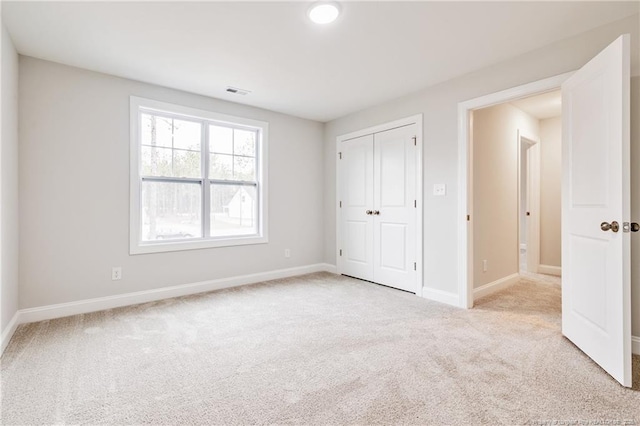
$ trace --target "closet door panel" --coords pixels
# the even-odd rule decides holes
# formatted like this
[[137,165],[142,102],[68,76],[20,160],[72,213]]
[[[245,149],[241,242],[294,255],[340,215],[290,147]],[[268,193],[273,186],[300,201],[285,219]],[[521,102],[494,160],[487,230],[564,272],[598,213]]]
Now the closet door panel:
[[342,207],[341,211],[342,249],[342,273],[351,276],[371,281],[373,280],[373,215],[366,213],[373,208],[373,135],[368,135],[343,142],[341,150],[342,158],[340,162],[341,169],[341,195]]
[[415,292],[416,273],[414,268],[416,251],[415,243],[416,223],[415,195],[416,163],[416,149],[413,138],[416,134],[416,125],[412,125],[374,134],[374,164],[373,267],[373,280],[378,283],[408,291]]
[[[407,255],[406,251],[407,243],[407,226],[403,224],[380,222],[380,241],[383,248],[380,253],[380,268],[387,270],[405,271]],[[384,249],[386,246],[387,250]]]

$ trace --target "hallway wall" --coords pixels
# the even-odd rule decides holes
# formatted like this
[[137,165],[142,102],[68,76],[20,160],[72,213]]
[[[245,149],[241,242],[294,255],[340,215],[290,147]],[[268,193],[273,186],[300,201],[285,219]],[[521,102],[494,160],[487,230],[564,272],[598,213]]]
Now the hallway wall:
[[540,264],[553,267],[561,267],[561,156],[562,122],[561,116],[547,119],[540,120],[540,138],[541,148],[540,153],[541,165],[540,176]]

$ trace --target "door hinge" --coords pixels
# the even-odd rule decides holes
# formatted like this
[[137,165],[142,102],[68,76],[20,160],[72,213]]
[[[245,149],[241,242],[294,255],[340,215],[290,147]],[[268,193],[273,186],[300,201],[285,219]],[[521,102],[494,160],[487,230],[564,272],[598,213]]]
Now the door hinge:
[[466,217],[467,221],[470,221],[470,215],[467,215]]
[[339,159],[342,159],[342,152],[337,153],[339,154]]
[[417,262],[414,262],[414,271],[418,270],[417,269]]
[[339,250],[339,255],[342,256],[342,249]]
[[417,208],[417,200],[414,200],[414,208]]
[[412,138],[414,143],[414,146],[417,146],[417,136],[413,136]]
[[339,207],[342,208],[342,201],[339,201]]

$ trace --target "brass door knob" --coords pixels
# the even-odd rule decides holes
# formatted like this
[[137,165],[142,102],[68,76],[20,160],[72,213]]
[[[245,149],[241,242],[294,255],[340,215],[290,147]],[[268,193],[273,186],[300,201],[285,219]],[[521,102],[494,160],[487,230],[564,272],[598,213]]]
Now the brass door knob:
[[613,221],[610,225],[608,222],[602,222],[600,226],[601,230],[605,232],[610,230],[616,233],[619,231],[619,224],[617,221]]
[[636,232],[640,231],[640,224],[636,223],[637,222],[633,222],[630,224],[630,228],[631,232]]

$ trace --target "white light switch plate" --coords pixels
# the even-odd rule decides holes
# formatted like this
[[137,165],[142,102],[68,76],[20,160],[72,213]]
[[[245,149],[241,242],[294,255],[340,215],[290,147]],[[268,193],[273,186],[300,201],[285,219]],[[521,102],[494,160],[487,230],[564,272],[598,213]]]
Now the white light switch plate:
[[433,187],[433,195],[436,196],[442,196],[446,195],[446,184],[434,184]]

